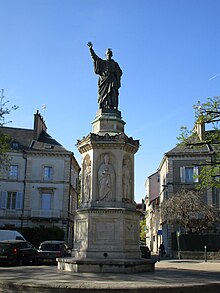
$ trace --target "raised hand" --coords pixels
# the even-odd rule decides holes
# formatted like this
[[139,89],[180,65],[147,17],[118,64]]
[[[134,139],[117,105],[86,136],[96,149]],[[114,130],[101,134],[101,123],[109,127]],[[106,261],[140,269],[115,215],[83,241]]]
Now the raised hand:
[[91,50],[93,46],[93,45],[90,41],[87,43],[87,45]]

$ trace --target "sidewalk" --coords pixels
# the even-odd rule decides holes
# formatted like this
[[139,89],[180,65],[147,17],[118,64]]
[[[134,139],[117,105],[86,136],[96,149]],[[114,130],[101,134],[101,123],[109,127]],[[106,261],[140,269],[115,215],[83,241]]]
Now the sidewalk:
[[56,292],[60,293],[77,292],[81,293],[110,292],[118,293],[145,292],[149,293],[154,292],[158,293],[162,292],[173,293],[171,292],[182,293],[190,292],[197,293],[207,292],[214,293],[220,293],[220,263],[184,260],[162,260],[156,263],[155,272],[149,272],[134,274],[115,274],[75,273],[58,270],[55,266],[31,266],[9,267],[0,267],[0,292],[3,293],[19,292],[44,293]]

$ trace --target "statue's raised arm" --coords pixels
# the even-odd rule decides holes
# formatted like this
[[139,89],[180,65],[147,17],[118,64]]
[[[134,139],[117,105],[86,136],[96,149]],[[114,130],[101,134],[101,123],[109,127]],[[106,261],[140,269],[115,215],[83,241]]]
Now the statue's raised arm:
[[94,63],[94,69],[95,73],[99,75],[98,86],[98,101],[100,109],[107,109],[118,110],[118,103],[119,89],[121,85],[120,80],[121,82],[122,71],[119,66],[117,62],[112,59],[113,54],[110,48],[107,49],[106,54],[106,60],[102,59],[96,55],[93,49],[93,45],[90,41],[87,44],[90,50],[90,53]]
[[92,42],[88,42],[87,44],[88,48],[89,46],[90,54],[94,62],[98,59],[100,59],[95,53],[93,49],[93,45]]

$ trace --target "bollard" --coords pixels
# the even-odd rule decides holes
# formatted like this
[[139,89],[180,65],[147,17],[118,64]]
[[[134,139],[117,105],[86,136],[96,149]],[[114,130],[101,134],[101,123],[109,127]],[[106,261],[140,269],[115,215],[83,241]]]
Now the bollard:
[[204,257],[206,263],[207,261],[207,246],[204,246]]

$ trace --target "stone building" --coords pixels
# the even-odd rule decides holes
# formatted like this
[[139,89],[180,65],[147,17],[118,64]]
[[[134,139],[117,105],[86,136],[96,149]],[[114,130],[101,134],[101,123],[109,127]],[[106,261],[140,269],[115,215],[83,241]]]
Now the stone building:
[[[169,197],[181,190],[183,187],[191,190],[195,190],[198,179],[195,175],[198,175],[202,167],[201,164],[211,160],[214,153],[212,147],[208,144],[204,144],[198,148],[194,148],[191,146],[178,145],[166,153],[164,155],[156,172],[148,177],[145,182],[146,192],[146,220],[147,232],[146,234],[147,244],[154,253],[157,253],[162,240],[169,255],[172,254],[171,247],[171,233],[176,231],[173,226],[162,223],[161,214],[161,205],[164,199]],[[203,192],[206,199],[207,203],[213,205],[219,212],[220,204],[220,198],[218,190],[215,188],[211,188]],[[205,135],[204,131],[205,131],[204,127],[198,127],[198,135]],[[220,227],[215,227],[216,232]]]
[[80,168],[72,152],[67,150],[58,142],[48,134],[46,125],[38,110],[34,117],[34,125],[33,129],[26,129],[7,127],[2,127],[0,131],[10,136],[10,150],[7,152],[10,160],[8,167],[1,170],[0,177],[0,227],[5,228],[40,227],[47,227],[58,226],[65,231],[66,240],[71,247],[72,244],[74,224],[73,217],[73,212],[77,207],[77,199],[78,181]]
[[146,244],[150,249],[153,252],[157,252],[161,240],[158,234],[158,231],[161,231],[161,224],[160,207],[159,203],[160,197],[160,186],[159,182],[160,182],[159,172],[156,172],[148,177],[145,183],[146,193],[147,195],[145,199],[146,207],[145,218],[146,216]]

